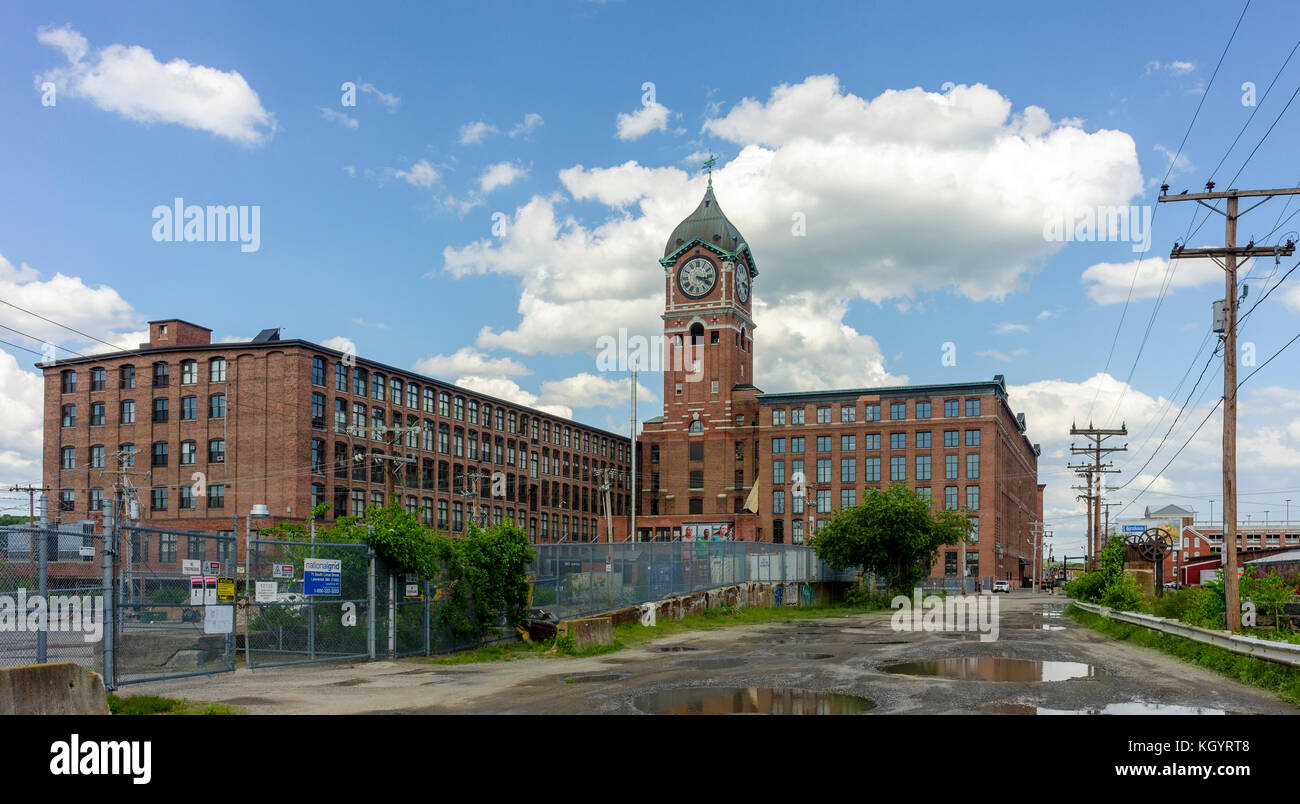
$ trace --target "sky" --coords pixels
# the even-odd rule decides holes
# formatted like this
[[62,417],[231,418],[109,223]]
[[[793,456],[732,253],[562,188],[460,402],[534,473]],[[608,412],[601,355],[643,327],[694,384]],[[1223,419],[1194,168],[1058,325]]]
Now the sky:
[[[754,283],[756,385],[770,392],[1006,378],[1012,409],[1025,415],[1047,492],[1045,517],[1056,555],[1079,553],[1086,524],[1070,470],[1070,425],[1129,426],[1128,452],[1114,456],[1115,517],[1170,503],[1221,514],[1219,447],[1222,358],[1214,356],[1210,302],[1225,295],[1222,269],[1210,262],[1168,259],[1173,244],[1223,245],[1223,217],[1191,202],[1156,204],[1160,189],[1270,188],[1300,185],[1296,130],[1300,68],[1295,6],[1287,2],[842,4],[571,2],[540,4],[315,4],[309,14],[287,4],[25,3],[9,7],[0,43],[0,298],[0,377],[0,485],[40,481],[42,388],[35,364],[50,343],[64,356],[108,347],[24,311],[127,348],[146,340],[146,321],[176,316],[212,328],[214,340],[246,340],[262,329],[337,347],[619,432],[629,431],[628,375],[598,368],[599,336],[661,332],[664,240],[704,193],[703,160],[716,154],[713,181],[719,204],[749,242],[760,272]],[[1300,345],[1275,354],[1300,332],[1300,279],[1289,256],[1244,267],[1241,339],[1239,411],[1239,480],[1242,517],[1300,520]],[[247,206],[247,237],[204,242],[174,239],[159,210],[177,204]],[[1239,239],[1271,244],[1298,237],[1300,202],[1279,196],[1240,218]],[[641,375],[639,418],[662,412],[662,376]],[[1124,232],[1086,225],[1098,207],[1124,212]],[[25,508],[26,496],[3,493],[0,509]]]

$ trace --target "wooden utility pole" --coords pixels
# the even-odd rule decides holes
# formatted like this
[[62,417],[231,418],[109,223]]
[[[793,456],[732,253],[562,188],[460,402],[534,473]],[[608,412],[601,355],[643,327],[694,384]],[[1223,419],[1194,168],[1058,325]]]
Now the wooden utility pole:
[[[1232,632],[1240,628],[1240,600],[1237,573],[1236,432],[1237,351],[1236,340],[1238,318],[1237,261],[1242,257],[1292,256],[1295,244],[1289,240],[1282,246],[1255,246],[1253,240],[1244,247],[1236,247],[1237,221],[1240,215],[1250,211],[1276,196],[1300,194],[1300,188],[1214,192],[1213,181],[1206,183],[1206,193],[1168,195],[1169,185],[1162,185],[1159,202],[1194,201],[1225,217],[1225,244],[1223,248],[1186,249],[1184,244],[1175,243],[1169,259],[1210,258],[1225,269],[1225,293],[1222,323],[1216,321],[1216,331],[1220,332],[1224,345],[1224,411],[1222,441],[1223,529],[1223,557],[1227,629]],[[1262,198],[1243,212],[1239,212],[1239,198],[1256,197]],[[1205,201],[1226,199],[1226,210],[1220,210]]]
[[1081,478],[1086,480],[1087,486],[1075,485],[1070,488],[1085,493],[1076,495],[1076,499],[1084,500],[1085,505],[1087,542],[1086,543],[1086,567],[1091,567],[1091,558],[1093,553],[1094,531],[1092,516],[1093,478],[1090,465],[1070,465]]
[[1122,447],[1104,447],[1103,442],[1108,438],[1114,436],[1127,436],[1127,430],[1124,424],[1118,429],[1094,428],[1091,423],[1086,429],[1072,425],[1070,432],[1071,436],[1082,436],[1092,441],[1090,445],[1082,447],[1071,446],[1071,454],[1080,455],[1091,455],[1093,459],[1091,466],[1084,464],[1069,466],[1077,471],[1083,469],[1089,471],[1089,494],[1092,507],[1090,531],[1092,535],[1090,553],[1094,558],[1104,546],[1104,535],[1100,535],[1096,532],[1102,523],[1101,510],[1103,478],[1105,473],[1118,473],[1118,469],[1113,468],[1111,464],[1102,462],[1102,457],[1111,453],[1127,451],[1127,444]]
[[34,498],[36,493],[47,493],[52,490],[47,487],[36,487],[28,483],[24,488],[17,485],[10,487],[9,491],[14,492],[24,492],[29,494],[29,528],[34,528]]
[[382,442],[387,448],[387,452],[382,454],[371,454],[369,459],[386,463],[384,476],[385,482],[385,506],[394,502],[396,476],[405,464],[414,463],[416,459],[400,456],[394,452],[394,448],[400,444],[402,436],[407,433],[423,431],[423,426],[407,427],[396,426],[364,427],[348,428],[348,434],[374,440],[374,434],[380,433]]

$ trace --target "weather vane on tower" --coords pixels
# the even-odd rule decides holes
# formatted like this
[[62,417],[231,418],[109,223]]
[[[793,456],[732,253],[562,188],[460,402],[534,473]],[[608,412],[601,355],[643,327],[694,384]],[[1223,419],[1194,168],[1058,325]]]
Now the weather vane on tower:
[[711,187],[712,182],[711,177],[713,168],[716,163],[716,155],[710,155],[710,158],[704,162],[702,169],[708,172],[709,179],[707,184]]

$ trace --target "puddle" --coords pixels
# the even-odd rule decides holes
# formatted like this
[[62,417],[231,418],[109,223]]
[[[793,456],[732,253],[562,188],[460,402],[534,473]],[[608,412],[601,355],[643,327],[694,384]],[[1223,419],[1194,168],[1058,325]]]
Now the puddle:
[[601,674],[597,673],[574,676],[566,678],[564,683],[568,684],[587,683],[611,682],[620,680],[624,678],[626,674],[616,673],[611,673]]
[[367,683],[370,683],[370,679],[362,678],[355,678],[332,683],[332,686],[347,687],[356,686]]
[[663,646],[655,649],[660,652],[674,652],[695,651],[699,649],[693,646],[679,645],[672,645],[670,646]]
[[433,673],[429,675],[429,680],[425,682],[425,685],[436,684],[440,684],[455,681],[482,674],[478,672],[470,673]]
[[1081,709],[1056,709],[1021,703],[1007,702],[995,702],[981,707],[981,712],[993,714],[1032,715],[1095,715],[1099,714],[1114,715],[1134,715],[1157,714],[1182,715],[1222,715],[1227,713],[1223,710],[1214,708],[1140,702],[1124,702],[1109,704],[1104,706]]
[[1085,663],[1057,661],[1043,661],[991,656],[984,657],[952,658],[895,663],[880,668],[883,672],[903,675],[940,677],[961,680],[1003,682],[1046,682],[1095,677],[1096,671],[1094,667]]
[[694,668],[707,669],[720,669],[740,667],[745,664],[745,660],[740,658],[730,658],[720,657],[718,658],[703,658],[690,660],[682,662],[681,666]]
[[875,708],[875,701],[856,695],[808,690],[764,687],[731,688],[694,687],[681,688],[638,696],[633,703],[642,712],[654,714],[772,714],[776,715],[827,714],[859,714]]
[[832,658],[834,654],[820,653],[796,653],[787,655],[793,658],[808,660],[819,660]]
[[219,703],[237,706],[252,705],[257,705],[276,704],[275,700],[259,697],[237,697],[223,700]]
[[854,643],[861,645],[885,645],[910,644],[911,640],[875,640],[873,641],[861,641]]

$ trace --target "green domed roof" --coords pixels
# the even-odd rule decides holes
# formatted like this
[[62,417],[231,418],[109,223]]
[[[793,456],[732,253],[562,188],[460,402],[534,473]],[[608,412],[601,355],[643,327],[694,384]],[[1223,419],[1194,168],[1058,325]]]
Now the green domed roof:
[[698,207],[674,229],[666,244],[664,253],[665,259],[696,239],[706,244],[730,253],[735,253],[745,245],[744,239],[736,228],[727,218],[718,205],[710,183]]

